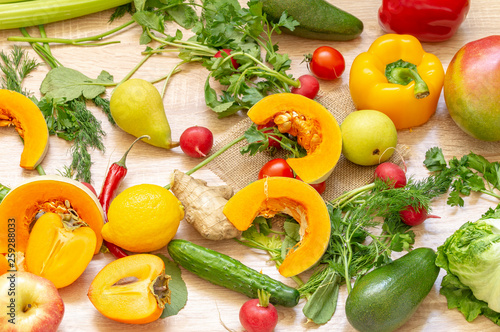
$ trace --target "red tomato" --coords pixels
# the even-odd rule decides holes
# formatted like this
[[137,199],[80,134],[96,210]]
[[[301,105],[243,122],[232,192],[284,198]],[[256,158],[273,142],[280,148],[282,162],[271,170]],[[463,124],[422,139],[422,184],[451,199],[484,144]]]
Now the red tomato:
[[258,179],[262,179],[266,177],[289,177],[293,178],[294,176],[293,171],[286,161],[286,160],[281,158],[277,158],[271,160],[264,165],[259,172]]
[[[273,147],[277,149],[281,149],[280,138],[275,135],[270,135],[270,136],[268,140],[270,148],[271,147]],[[270,128],[275,126],[273,119],[266,124],[257,126],[258,129]],[[266,130],[268,131],[264,131],[264,133],[271,133],[274,131],[272,130]]]
[[[323,194],[325,192],[326,188],[326,181],[323,181],[323,182],[312,184],[308,184],[311,186],[320,194]],[[302,181],[300,177],[298,176],[296,176],[296,180],[297,179]]]
[[317,77],[324,80],[333,80],[341,76],[345,69],[345,61],[343,56],[340,52],[333,48],[328,46],[321,46],[314,51],[310,59],[309,66],[310,71]]
[[[231,51],[230,49],[223,49],[219,51],[213,56],[217,58],[222,58],[223,56],[222,52],[226,53],[223,55],[226,56],[230,55]],[[234,58],[230,58],[231,62],[234,68],[236,69],[240,66]]]

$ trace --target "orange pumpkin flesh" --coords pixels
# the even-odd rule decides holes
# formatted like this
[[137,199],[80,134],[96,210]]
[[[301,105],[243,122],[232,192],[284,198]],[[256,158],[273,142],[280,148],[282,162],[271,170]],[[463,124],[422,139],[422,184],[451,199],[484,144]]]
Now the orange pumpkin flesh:
[[43,115],[38,107],[27,97],[19,93],[10,90],[0,89],[0,126],[14,126],[19,134],[23,139],[24,143],[23,151],[21,155],[20,166],[26,169],[32,170],[41,163],[48,149],[48,142],[49,132]]
[[[9,270],[11,270],[10,265],[5,255],[0,254],[0,275],[4,274],[5,273]],[[12,270],[14,270],[13,268]]]
[[100,313],[113,320],[125,323],[136,324],[145,324],[156,320],[161,316],[165,303],[170,303],[170,291],[168,287],[170,276],[164,274],[164,262],[158,256],[150,254],[137,254],[115,260],[104,267],[97,275],[91,283],[88,293],[89,299]]
[[297,141],[307,152],[307,156],[300,158],[288,158],[287,162],[297,175],[306,183],[319,183],[325,181],[330,175],[340,158],[342,143],[340,128],[335,118],[327,109],[317,102],[301,95],[289,93],[271,94],[258,102],[247,112],[250,119],[257,125],[265,125],[272,119],[282,133],[288,133],[297,137]]
[[243,231],[249,228],[257,216],[262,216],[269,218],[280,212],[291,215],[300,225],[301,240],[295,247],[290,250],[279,268],[280,274],[286,277],[290,277],[305,271],[314,265],[324,253],[329,242],[331,230],[330,219],[325,202],[315,189],[304,182],[293,178],[277,177],[268,177],[249,184],[238,192],[226,203],[223,212],[227,218],[238,230]]
[[96,242],[96,237],[95,233],[91,228],[79,225],[67,225],[63,220],[59,214],[49,212],[42,215],[36,222],[30,234],[25,255],[26,265],[28,271],[51,281],[58,288],[66,287],[74,282],[84,271],[92,259]]
[[[104,215],[102,207],[93,193],[86,187],[78,181],[60,176],[50,175],[45,175],[32,178],[20,185],[14,188],[8,193],[0,204],[0,229],[5,230],[15,221],[15,250],[25,252],[28,241],[30,230],[30,226],[39,210],[47,212],[63,212],[65,201],[68,201],[79,216],[96,233],[96,243],[94,253],[98,253],[102,244],[101,229],[104,223]],[[9,243],[7,237],[0,237],[0,253],[7,253]]]

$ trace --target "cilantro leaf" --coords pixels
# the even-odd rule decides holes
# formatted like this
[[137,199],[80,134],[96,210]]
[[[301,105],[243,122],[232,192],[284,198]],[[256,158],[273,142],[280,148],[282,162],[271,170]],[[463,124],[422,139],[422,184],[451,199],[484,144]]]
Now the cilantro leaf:
[[433,147],[426,152],[425,157],[424,164],[428,170],[432,172],[445,170],[444,169],[447,167],[447,163],[445,159],[443,154],[442,149],[441,149],[437,147]]

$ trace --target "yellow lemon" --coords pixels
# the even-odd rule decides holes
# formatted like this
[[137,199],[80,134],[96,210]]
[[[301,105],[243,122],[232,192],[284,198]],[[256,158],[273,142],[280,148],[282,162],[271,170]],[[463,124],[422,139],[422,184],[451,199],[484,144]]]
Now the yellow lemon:
[[133,252],[147,252],[157,250],[167,245],[175,235],[179,226],[180,222],[184,217],[184,208],[182,204],[170,191],[163,187],[151,184],[142,184],[130,187],[122,192],[111,202],[108,213],[108,222],[102,227],[102,235],[105,240]]

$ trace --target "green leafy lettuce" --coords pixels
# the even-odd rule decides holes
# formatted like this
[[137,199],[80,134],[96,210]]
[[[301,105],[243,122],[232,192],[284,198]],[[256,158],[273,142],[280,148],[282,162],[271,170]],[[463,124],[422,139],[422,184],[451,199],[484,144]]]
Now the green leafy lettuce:
[[438,248],[436,264],[447,271],[447,275],[443,278],[440,293],[446,296],[449,309],[456,308],[463,313],[467,321],[471,321],[481,314],[500,326],[500,208],[488,211],[479,221],[465,223]]

